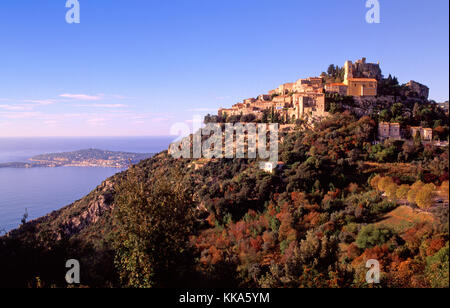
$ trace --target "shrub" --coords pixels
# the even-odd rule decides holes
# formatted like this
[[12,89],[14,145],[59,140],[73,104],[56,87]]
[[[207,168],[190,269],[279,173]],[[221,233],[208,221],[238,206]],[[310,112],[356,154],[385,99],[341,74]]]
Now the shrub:
[[379,181],[383,178],[379,175],[374,176],[370,181],[370,185],[375,189],[378,190],[378,185]]
[[378,189],[381,191],[385,192],[388,186],[394,184],[392,178],[388,177],[382,177],[378,183]]
[[368,225],[363,227],[359,233],[356,240],[356,245],[361,249],[373,248],[373,247],[382,245],[388,241],[392,238],[394,234],[390,229],[377,227],[374,225]]
[[399,186],[396,193],[396,197],[399,199],[406,199],[409,191],[410,190],[410,186],[406,184],[404,184]]
[[427,277],[430,283],[433,288],[449,288],[449,247],[448,242],[445,248],[444,247],[438,252],[434,255],[427,258],[426,263],[427,263],[425,271]]
[[396,199],[396,194],[398,186],[398,185],[394,183],[390,183],[385,189],[386,194],[389,199],[395,201]]
[[440,189],[441,193],[448,201],[449,197],[449,181],[445,181],[441,184]]

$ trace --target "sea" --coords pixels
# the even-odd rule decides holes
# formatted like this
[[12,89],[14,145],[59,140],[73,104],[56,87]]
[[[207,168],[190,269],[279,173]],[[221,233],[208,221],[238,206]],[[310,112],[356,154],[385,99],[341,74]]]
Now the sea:
[[[27,220],[35,219],[72,203],[82,198],[99,185],[102,181],[124,169],[93,167],[59,167],[57,168],[0,168],[0,235],[18,227],[24,214],[28,215]],[[140,153],[157,153],[168,148],[169,144],[173,141],[174,137],[109,137],[105,138],[0,138],[0,163],[13,162],[26,162],[28,158],[40,154],[66,152],[92,148],[104,150]]]

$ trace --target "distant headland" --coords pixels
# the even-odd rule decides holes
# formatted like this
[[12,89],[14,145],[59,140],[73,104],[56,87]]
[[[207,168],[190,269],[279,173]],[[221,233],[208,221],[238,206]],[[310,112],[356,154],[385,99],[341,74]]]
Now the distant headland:
[[85,149],[83,150],[69,152],[45,154],[34,156],[27,160],[30,162],[18,162],[0,163],[0,168],[25,168],[48,167],[98,167],[121,168],[125,168],[132,164],[136,164],[142,160],[152,157],[154,153],[134,153],[114,151],[110,151],[95,149]]

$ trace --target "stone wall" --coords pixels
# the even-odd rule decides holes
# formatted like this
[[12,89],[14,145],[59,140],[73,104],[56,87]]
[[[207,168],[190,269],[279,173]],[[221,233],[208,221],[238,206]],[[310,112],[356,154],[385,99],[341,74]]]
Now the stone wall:
[[426,86],[417,82],[411,80],[411,81],[406,84],[406,88],[407,87],[409,91],[406,92],[409,92],[404,94],[407,96],[416,96],[419,98],[421,98],[428,99],[429,95],[429,88]]

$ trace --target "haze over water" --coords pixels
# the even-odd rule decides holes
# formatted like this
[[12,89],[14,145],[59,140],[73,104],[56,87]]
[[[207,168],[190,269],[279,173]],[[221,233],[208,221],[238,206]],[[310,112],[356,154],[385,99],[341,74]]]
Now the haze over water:
[[[34,168],[28,169],[0,168],[0,230],[8,231],[19,226],[21,219],[27,208],[30,220],[40,217],[69,204],[85,196],[107,178],[122,170],[114,168],[78,167],[62,167],[58,168]],[[32,156],[40,154],[72,151],[91,148],[106,150],[142,153],[156,153],[166,149],[174,138],[168,137],[126,137],[114,138],[0,138],[0,163],[18,161],[25,161]]]

